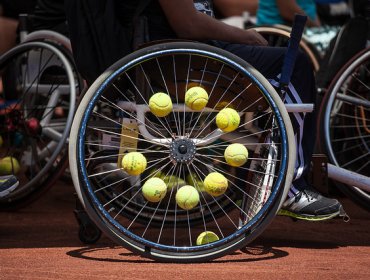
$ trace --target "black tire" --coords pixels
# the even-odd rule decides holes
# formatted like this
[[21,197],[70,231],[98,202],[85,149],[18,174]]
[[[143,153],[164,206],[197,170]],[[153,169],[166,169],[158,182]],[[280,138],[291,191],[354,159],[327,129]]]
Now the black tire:
[[[97,79],[84,96],[77,110],[71,131],[69,149],[71,174],[78,196],[92,220],[108,237],[132,251],[153,259],[172,262],[190,262],[214,259],[240,248],[258,236],[272,220],[286,195],[291,183],[295,159],[295,144],[289,117],[281,100],[273,88],[264,77],[243,60],[223,50],[199,43],[181,42],[155,45],[138,51],[118,61]],[[223,196],[214,197],[204,192],[196,182],[200,199],[199,204],[192,209],[181,210],[174,200],[174,194],[179,187],[180,181],[193,172],[202,179],[211,171],[221,172],[231,185]],[[170,175],[176,175],[176,183],[167,190],[167,195],[158,203],[149,203],[141,194],[142,183],[154,173],[146,173],[152,169],[165,171],[164,180]],[[117,164],[117,158],[129,148],[139,151],[148,158],[148,170],[137,177],[125,173]],[[214,118],[224,100],[227,107],[232,106],[245,118],[235,132],[223,133],[214,126]],[[250,159],[243,167],[230,167],[218,156],[228,145],[239,141],[250,148]],[[148,112],[147,99],[160,90],[169,92],[175,109],[167,117],[160,119]],[[204,87],[209,93],[208,107],[199,111],[190,111],[181,101],[190,83]],[[220,237],[219,241],[206,245],[196,246],[194,242],[201,230],[215,230]],[[188,148],[182,161],[174,155],[179,142]],[[128,146],[127,139],[134,139],[135,144]],[[138,125],[128,129],[129,123]],[[113,141],[114,135],[119,138]],[[252,132],[256,125],[258,129]],[[176,233],[172,238],[171,232]]]

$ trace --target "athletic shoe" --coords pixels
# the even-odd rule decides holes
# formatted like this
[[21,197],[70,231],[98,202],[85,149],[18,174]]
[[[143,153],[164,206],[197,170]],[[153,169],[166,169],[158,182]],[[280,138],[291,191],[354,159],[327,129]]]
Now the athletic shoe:
[[6,196],[16,188],[19,184],[18,178],[13,175],[9,175],[7,176],[0,176],[0,198],[4,197]]
[[306,188],[308,189],[303,190],[298,193],[293,197],[289,198],[283,203],[282,207],[278,213],[278,215],[287,216],[297,219],[312,221],[321,221],[333,218],[339,216],[343,216],[345,213],[342,206],[338,200],[325,197],[320,194],[311,188]]

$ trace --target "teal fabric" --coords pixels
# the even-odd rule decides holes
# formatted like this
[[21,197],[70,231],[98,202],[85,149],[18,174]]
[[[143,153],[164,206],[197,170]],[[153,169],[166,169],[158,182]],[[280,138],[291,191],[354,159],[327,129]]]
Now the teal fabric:
[[[257,24],[260,25],[283,24],[288,24],[280,15],[279,10],[276,3],[276,0],[259,0],[259,7],[257,13]],[[309,18],[313,20],[316,19],[316,8],[314,0],[296,0],[297,3]]]

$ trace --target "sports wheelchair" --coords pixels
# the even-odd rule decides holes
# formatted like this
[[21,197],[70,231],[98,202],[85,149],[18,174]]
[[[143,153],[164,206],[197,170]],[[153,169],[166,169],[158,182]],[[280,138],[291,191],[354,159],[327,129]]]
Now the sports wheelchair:
[[[71,175],[80,201],[89,216],[101,231],[118,243],[146,257],[169,262],[189,262],[209,260],[225,255],[244,246],[258,236],[274,218],[289,190],[294,172],[296,149],[292,126],[287,112],[312,111],[311,104],[284,105],[278,93],[263,76],[243,60],[221,49],[195,42],[169,42],[150,46],[139,50],[121,59],[103,73],[86,92],[77,109],[70,134],[69,150]],[[141,187],[151,177],[161,177],[167,184],[166,196],[158,202],[152,202],[144,198]],[[166,92],[171,98],[174,107],[167,117],[158,117],[150,111],[148,103],[151,96],[158,92]],[[144,172],[138,175],[131,175],[121,166],[122,156],[133,151],[139,152],[147,158],[147,166]],[[240,166],[231,166],[224,161],[224,151],[231,143],[238,143],[247,147],[249,154],[247,164]],[[224,108],[232,108],[236,110],[241,120],[235,131],[226,132],[221,130],[214,124],[218,112]],[[184,104],[185,92],[196,85],[205,89],[209,96],[207,106],[200,110],[193,110]],[[199,192],[199,203],[193,208],[183,209],[175,201],[176,192],[184,185],[193,185]],[[218,172],[228,179],[228,188],[222,195],[214,196],[205,190],[204,179],[210,172]],[[199,236],[210,233],[218,237],[211,242],[198,242]]]
[[[296,147],[289,112],[312,112],[312,104],[283,104],[281,97],[265,78],[245,61],[221,49],[200,43],[188,42],[168,42],[143,48],[121,59],[105,71],[90,87],[79,104],[72,126],[69,145],[70,168],[77,195],[88,215],[100,230],[111,239],[132,251],[152,259],[169,262],[197,262],[217,258],[241,248],[256,238],[268,226],[279,210],[291,185],[295,164]],[[345,180],[369,193],[370,178],[329,164],[329,175],[338,180]],[[142,188],[147,179],[160,176],[167,184],[166,196],[158,202],[152,202],[146,199],[142,192]],[[147,158],[147,166],[144,172],[138,175],[131,175],[121,167],[122,156],[132,151],[139,152]],[[158,117],[149,110],[149,98],[157,92],[164,92],[170,95],[173,105],[171,113],[165,117]],[[185,92],[193,86],[200,86],[208,92],[209,97],[207,106],[200,110],[194,110],[185,105]],[[248,162],[241,166],[233,166],[226,163],[224,157],[225,148],[234,143],[240,143],[249,150]],[[228,132],[220,130],[215,123],[218,112],[227,107],[237,111],[241,120],[236,130]],[[199,191],[199,202],[195,207],[184,209],[175,201],[176,192],[184,185],[191,185]],[[206,191],[203,180],[211,172],[221,173],[228,180],[228,188],[222,195],[216,196]],[[283,80],[285,85],[294,60],[289,59]],[[299,40],[291,47],[297,49]],[[201,241],[199,236],[210,236]],[[362,106],[369,105],[363,100]]]
[[50,188],[67,167],[68,159],[66,146],[74,114],[77,97],[82,89],[84,83],[75,69],[75,67],[71,53],[71,47],[68,39],[62,35],[52,31],[43,30],[28,33],[28,15],[20,15],[20,39],[21,43],[0,57],[0,77],[2,86],[0,112],[0,134],[3,140],[3,144],[0,148],[0,159],[9,158],[11,166],[1,172],[16,175],[20,183],[18,188],[6,196],[0,199],[0,209],[4,210],[15,209],[26,206]]

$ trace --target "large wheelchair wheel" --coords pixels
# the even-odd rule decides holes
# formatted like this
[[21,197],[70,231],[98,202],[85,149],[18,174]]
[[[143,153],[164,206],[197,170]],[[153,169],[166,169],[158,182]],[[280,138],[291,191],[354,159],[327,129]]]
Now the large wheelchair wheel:
[[[335,165],[366,176],[370,176],[370,92],[369,88],[370,82],[370,47],[351,59],[341,70],[333,80],[323,100],[320,111],[319,120],[321,128],[321,137],[320,142],[324,142],[325,146],[330,162]],[[336,183],[342,191],[365,209],[370,210],[370,193],[354,187]]]
[[[273,88],[264,77],[244,61],[233,55],[220,49],[198,43],[175,42],[146,47],[120,60],[99,77],[85,94],[76,112],[71,131],[69,147],[71,174],[77,193],[89,216],[104,233],[119,244],[146,257],[169,262],[190,262],[213,259],[237,250],[258,236],[272,220],[286,195],[291,183],[295,159],[295,145],[290,121],[283,103]],[[164,198],[157,203],[147,201],[142,193],[142,185],[153,176],[161,177],[167,184],[167,192]],[[124,153],[137,151],[146,157],[148,164],[144,172],[136,176],[127,174],[121,166],[121,159]],[[233,132],[224,132],[217,128],[215,121],[217,113],[224,107],[234,108],[241,117],[240,125]],[[173,108],[169,116],[159,117],[152,114],[148,106],[149,97],[158,92],[166,93],[172,98]],[[237,168],[227,164],[223,156],[226,147],[233,143],[243,144],[249,151],[249,160],[243,165]],[[188,108],[184,103],[185,91],[197,85],[208,92],[209,99],[206,107],[198,111]],[[215,197],[205,191],[203,180],[211,172],[220,173],[228,180],[228,187],[225,193]],[[195,207],[185,210],[176,203],[175,196],[182,185],[191,185],[197,189],[200,199]],[[196,241],[201,232],[212,231],[217,237],[215,242],[197,245]]]
[[[75,109],[76,95],[78,84],[78,77],[70,60],[62,51],[49,43],[37,42],[28,42],[17,46],[5,54],[0,59],[0,76],[3,89],[0,95],[1,106],[0,113],[1,122],[0,133],[3,141],[0,153],[1,174],[12,174],[16,175],[20,183],[18,188],[5,197],[0,199],[0,209],[14,209],[28,204],[45,191],[58,176],[65,166],[67,156],[66,143],[71,127]],[[3,165],[6,160],[11,164]]]
[[[86,82],[77,71],[77,67],[75,64],[72,52],[72,47],[69,38],[64,35],[54,31],[50,30],[38,30],[27,34],[22,42],[44,42],[52,45],[59,49],[68,59],[72,66],[76,84],[76,102],[78,105],[78,101],[83,93],[87,87]],[[67,182],[71,182],[71,178],[70,173],[68,167],[68,160],[67,145],[60,153],[66,156],[60,157],[60,163],[59,174],[56,174],[55,179],[59,179],[58,178]],[[45,186],[45,189],[51,188],[54,182],[50,180],[49,186]]]

